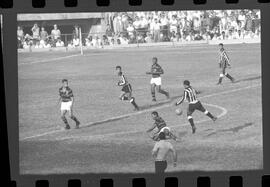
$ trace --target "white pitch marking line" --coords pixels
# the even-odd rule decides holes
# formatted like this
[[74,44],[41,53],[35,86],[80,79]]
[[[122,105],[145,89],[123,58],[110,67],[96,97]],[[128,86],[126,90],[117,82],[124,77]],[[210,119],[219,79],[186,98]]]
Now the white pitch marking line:
[[[25,65],[37,64],[42,63],[50,62],[64,59],[69,58],[75,57],[78,56],[85,56],[83,57],[90,56],[98,56],[105,55],[102,53],[92,53],[83,55],[79,54],[76,54],[62,57],[58,57],[50,59],[43,60],[37,61],[27,62],[18,64],[18,66]],[[208,50],[206,51],[178,51],[177,55],[178,54],[195,54],[202,53],[206,54],[209,53],[213,53],[217,51],[212,50]],[[243,51],[244,50],[236,50],[232,51],[228,50],[229,53],[236,53],[243,52],[247,52],[247,50]],[[175,52],[165,52],[168,53],[175,54]]]
[[[67,137],[59,138],[54,139],[58,141],[64,140],[71,139],[83,138],[85,137],[92,138],[102,138],[108,136],[116,135],[133,134],[141,132],[145,132],[140,130],[139,130],[136,130],[132,131],[127,131],[111,133],[95,135],[92,135],[76,136]],[[218,116],[217,115],[218,119],[227,114],[227,109],[218,105],[210,104],[206,103],[202,103],[205,105],[212,106],[212,107],[220,109],[222,112]],[[181,127],[189,125],[189,123],[188,122],[181,125],[173,125],[168,127]],[[203,120],[195,121],[195,124],[202,123],[208,121],[210,121],[210,119],[205,119]]]
[[23,65],[37,64],[42,63],[50,62],[64,59],[73,57],[78,56],[80,56],[80,54],[74,54],[76,55],[71,55],[67,56],[59,57],[51,59],[42,60],[38,61],[27,62],[23,63],[19,63],[18,66]]
[[[90,122],[85,125],[83,125],[80,127],[89,126],[92,124],[101,123],[103,122],[115,120],[120,118],[124,118],[132,116],[135,116],[140,114],[149,112],[160,109],[169,107],[173,105],[173,103],[171,103],[169,104],[164,105],[157,107],[152,108],[145,110],[139,111],[135,113],[130,113],[118,116],[103,120],[95,122]],[[242,90],[253,88],[260,86],[261,85],[256,85],[254,86],[249,86],[236,89],[222,92],[211,94],[200,97],[198,98],[201,99],[211,97],[224,94],[235,92]],[[57,130],[51,131],[40,134],[38,134],[31,136],[20,139],[20,141],[25,140],[42,136],[53,134],[58,132],[62,132],[67,130],[59,129]]]

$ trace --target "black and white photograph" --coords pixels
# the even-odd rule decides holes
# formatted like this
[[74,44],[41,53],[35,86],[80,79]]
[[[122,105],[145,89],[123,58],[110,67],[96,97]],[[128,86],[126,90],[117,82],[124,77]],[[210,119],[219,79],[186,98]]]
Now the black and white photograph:
[[195,10],[114,12],[42,13],[17,14],[18,88],[19,128],[19,164],[20,174],[46,175],[50,174],[151,173],[161,173],[199,171],[228,171],[259,170],[263,169],[263,149],[261,63],[261,13],[259,9]]

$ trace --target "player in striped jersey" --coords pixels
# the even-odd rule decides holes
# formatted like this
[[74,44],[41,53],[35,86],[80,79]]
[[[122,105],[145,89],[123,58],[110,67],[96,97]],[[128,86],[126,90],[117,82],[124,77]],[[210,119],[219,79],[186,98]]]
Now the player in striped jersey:
[[171,131],[169,127],[167,127],[166,123],[158,114],[158,112],[154,111],[151,114],[153,119],[155,122],[151,128],[149,128],[146,132],[148,133],[152,131],[156,128],[159,130],[155,133],[154,134],[152,138],[154,141],[158,141],[159,139],[159,134],[162,132],[164,132],[166,137],[166,139],[174,139],[176,142],[177,138]]
[[157,89],[157,91],[162,94],[164,94],[169,100],[169,93],[161,88],[161,74],[164,74],[164,72],[162,68],[157,62],[158,61],[157,57],[153,57],[152,60],[153,63],[151,67],[151,71],[150,72],[146,72],[146,74],[151,74],[152,76],[150,83],[151,85],[151,89],[152,101],[156,101],[155,92],[156,87]]
[[231,66],[229,58],[226,52],[225,51],[224,47],[222,43],[219,44],[220,49],[219,56],[219,64],[220,70],[221,70],[219,79],[217,84],[220,85],[222,82],[222,78],[223,80],[224,74],[229,80],[230,78],[231,82],[234,82],[235,80],[231,75],[226,72],[227,67],[229,67],[230,69]]
[[63,86],[60,88],[59,89],[59,97],[60,95],[59,101],[61,101],[61,118],[65,124],[67,126],[64,128],[69,129],[70,129],[70,125],[69,125],[67,120],[65,116],[68,111],[68,113],[70,118],[75,121],[76,125],[76,128],[79,128],[80,123],[76,117],[74,116],[72,108],[73,108],[74,100],[74,96],[72,91],[68,85],[68,81],[67,79],[63,79],[62,82]]
[[118,82],[118,86],[121,86],[122,87],[120,97],[119,95],[120,100],[129,100],[132,105],[134,106],[135,110],[139,110],[139,108],[135,101],[135,99],[136,98],[132,97],[132,88],[130,84],[127,80],[125,76],[123,75],[121,66],[116,66],[116,70],[118,74],[119,79],[121,79]]
[[194,89],[190,86],[190,82],[187,80],[186,80],[183,82],[184,86],[184,94],[181,99],[181,100],[176,103],[176,106],[181,104],[182,102],[186,100],[189,103],[187,111],[187,117],[190,124],[192,128],[192,133],[195,133],[196,129],[192,116],[193,112],[196,110],[198,110],[202,112],[209,117],[214,121],[218,120],[216,119],[218,118],[214,116],[209,112],[208,112],[197,98],[196,94],[196,90]]

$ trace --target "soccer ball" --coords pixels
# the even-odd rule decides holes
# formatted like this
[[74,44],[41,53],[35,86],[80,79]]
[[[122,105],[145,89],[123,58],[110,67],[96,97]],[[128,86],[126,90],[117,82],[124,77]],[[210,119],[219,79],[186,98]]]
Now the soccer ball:
[[180,109],[176,109],[175,112],[177,115],[182,115],[183,111]]

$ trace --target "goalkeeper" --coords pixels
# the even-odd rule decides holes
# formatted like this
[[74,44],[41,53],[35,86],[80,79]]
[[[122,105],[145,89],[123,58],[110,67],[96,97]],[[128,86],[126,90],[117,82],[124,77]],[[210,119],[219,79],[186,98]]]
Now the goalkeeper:
[[120,97],[119,95],[120,100],[128,100],[134,107],[137,112],[139,109],[138,105],[136,104],[135,99],[136,98],[132,97],[132,88],[130,84],[127,80],[125,76],[123,75],[121,66],[116,66],[116,70],[118,74],[119,80],[117,85],[122,87]]

